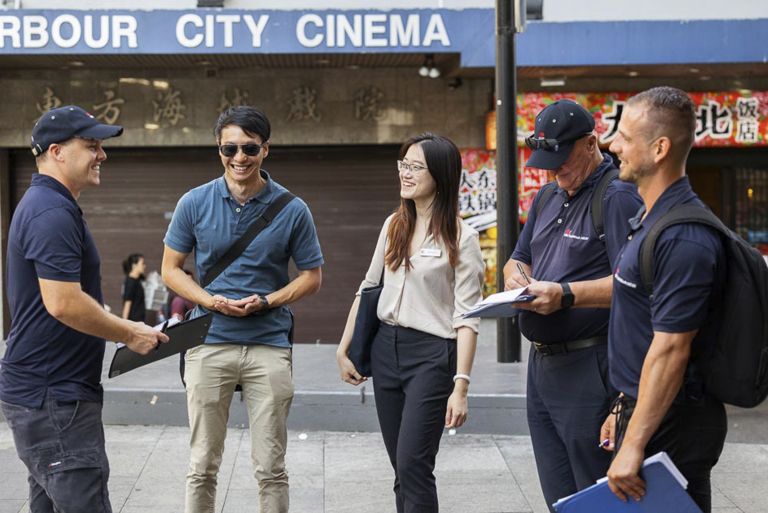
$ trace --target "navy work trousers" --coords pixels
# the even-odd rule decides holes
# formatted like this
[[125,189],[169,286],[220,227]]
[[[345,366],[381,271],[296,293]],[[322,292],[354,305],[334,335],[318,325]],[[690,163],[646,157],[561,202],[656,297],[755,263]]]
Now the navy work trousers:
[[[659,427],[646,445],[644,456],[648,457],[665,450],[675,465],[688,481],[687,492],[704,513],[711,513],[711,471],[717,462],[723,449],[727,431],[727,419],[723,403],[706,395],[700,399],[686,399],[672,405],[663,419]],[[616,438],[618,451],[623,440],[626,429],[634,411],[634,400],[627,398],[623,403],[617,426]]]
[[385,445],[395,474],[394,488],[397,513],[435,513],[439,511],[435,477],[433,472],[445,421],[447,401],[453,389],[453,378],[456,368],[456,341],[441,338],[408,328],[396,327],[382,323],[372,346],[371,365],[377,413]]
[[605,476],[609,466],[611,454],[598,447],[601,426],[610,412],[611,394],[608,385],[607,343],[560,354],[542,355],[532,347],[529,358],[527,382],[527,418],[539,477],[543,493],[550,511],[554,511],[552,504],[559,499],[594,484],[596,480]]
[[29,503],[30,513],[112,513],[107,484],[109,473],[109,466],[105,449],[101,403],[85,401],[67,402],[58,401],[49,394],[39,410],[3,402],[0,406],[12,432],[18,456],[28,468]]

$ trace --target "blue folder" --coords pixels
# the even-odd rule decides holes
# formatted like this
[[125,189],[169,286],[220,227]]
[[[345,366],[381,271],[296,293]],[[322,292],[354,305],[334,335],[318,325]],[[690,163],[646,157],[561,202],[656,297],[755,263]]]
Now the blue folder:
[[646,483],[646,494],[639,502],[629,497],[626,503],[621,501],[608,487],[607,479],[602,479],[595,484],[555,503],[553,508],[558,513],[702,513],[701,509],[696,505],[686,491],[687,481],[683,478],[666,453],[661,452],[645,460],[641,474]]

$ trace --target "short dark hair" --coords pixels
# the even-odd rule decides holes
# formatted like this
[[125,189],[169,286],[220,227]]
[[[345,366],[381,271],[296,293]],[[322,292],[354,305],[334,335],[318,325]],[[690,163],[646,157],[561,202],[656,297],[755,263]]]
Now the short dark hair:
[[658,86],[642,92],[630,98],[628,102],[630,105],[642,103],[649,107],[648,114],[652,132],[650,136],[656,138],[665,135],[673,141],[673,147],[677,146],[676,154],[680,156],[685,160],[694,142],[696,126],[696,108],[688,93],[676,88],[667,86]]
[[248,106],[236,106],[225,110],[219,117],[214,129],[214,134],[217,141],[220,141],[222,131],[224,127],[233,125],[237,126],[250,135],[258,135],[262,140],[262,142],[268,142],[271,134],[271,128],[270,123],[266,115],[260,110],[254,107]]
[[133,267],[136,264],[145,257],[139,253],[132,253],[123,261],[122,265],[124,274],[128,275],[131,271]]

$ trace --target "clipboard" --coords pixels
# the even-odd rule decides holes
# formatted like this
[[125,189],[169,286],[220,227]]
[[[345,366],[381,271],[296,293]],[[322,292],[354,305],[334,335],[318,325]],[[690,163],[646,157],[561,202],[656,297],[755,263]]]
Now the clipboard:
[[559,500],[553,506],[556,513],[589,513],[598,512],[627,513],[654,513],[665,512],[686,513],[702,513],[700,508],[696,505],[686,490],[688,482],[664,451],[646,459],[643,464],[641,475],[646,483],[646,495],[638,502],[631,498],[625,503],[615,496],[608,486],[607,478],[600,479],[597,483],[570,496]]
[[490,295],[487,298],[473,306],[470,310],[461,315],[462,318],[482,317],[513,317],[519,313],[519,309],[514,308],[515,304],[523,303],[532,301],[537,297],[528,293],[527,287],[523,287]]
[[157,348],[146,355],[141,355],[132,351],[124,345],[117,349],[111,362],[108,377],[113,378],[137,368],[148,364],[188,350],[204,343],[212,320],[212,315],[208,313],[200,317],[183,321],[167,328],[164,332],[170,337],[168,342],[159,344]]

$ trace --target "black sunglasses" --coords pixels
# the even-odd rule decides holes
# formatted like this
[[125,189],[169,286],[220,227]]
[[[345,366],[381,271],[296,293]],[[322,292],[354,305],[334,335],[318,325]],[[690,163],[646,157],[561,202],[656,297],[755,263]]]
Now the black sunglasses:
[[567,139],[560,141],[553,138],[535,137],[534,135],[528,136],[525,140],[526,146],[532,150],[558,151],[561,144],[565,144],[573,142],[586,136],[591,134],[591,131],[573,138]]
[[532,135],[525,138],[526,146],[532,150],[558,151],[559,147],[559,143],[557,139],[551,138],[535,137]]
[[250,143],[241,145],[233,144],[228,144],[220,145],[218,148],[221,154],[226,157],[234,157],[237,153],[239,148],[246,156],[257,156],[265,144],[260,144]]

